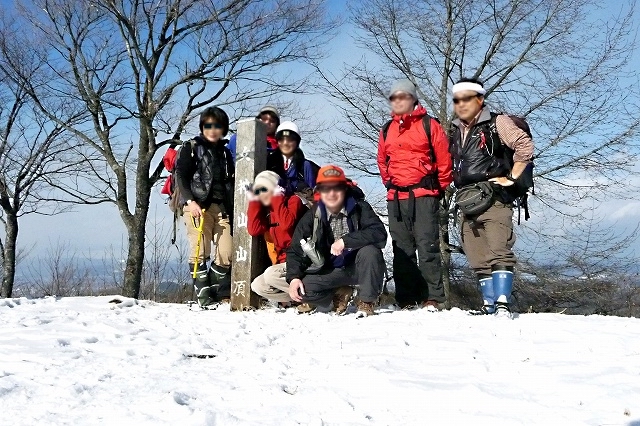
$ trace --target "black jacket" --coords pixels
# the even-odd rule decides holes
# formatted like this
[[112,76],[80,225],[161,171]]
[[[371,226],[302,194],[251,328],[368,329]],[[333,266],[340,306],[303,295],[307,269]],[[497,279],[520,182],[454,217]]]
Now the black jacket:
[[212,204],[222,204],[229,209],[235,171],[231,154],[222,141],[215,144],[208,142],[200,137],[196,137],[193,151],[190,143],[185,143],[180,150],[175,171],[178,185],[182,195],[183,201],[194,200],[203,208],[207,208]]
[[326,269],[333,269],[339,264],[347,266],[355,260],[355,255],[360,248],[371,245],[375,246],[381,249],[385,247],[387,240],[387,234],[385,226],[369,204],[363,200],[358,200],[352,195],[347,195],[346,206],[350,232],[342,238],[345,244],[343,255],[337,258],[330,254],[330,248],[334,240],[324,207],[321,203],[306,213],[298,224],[294,233],[291,244],[287,252],[287,283],[297,278],[302,279],[306,275],[306,271],[311,265],[311,260],[304,254],[300,243],[301,239],[307,240],[312,236],[316,213],[320,213],[321,219],[317,233],[316,249],[324,256]]

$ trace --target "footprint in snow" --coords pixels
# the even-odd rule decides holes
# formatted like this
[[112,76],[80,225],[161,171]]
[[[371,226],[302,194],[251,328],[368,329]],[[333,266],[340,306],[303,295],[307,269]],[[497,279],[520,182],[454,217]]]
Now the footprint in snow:
[[91,344],[99,342],[97,337],[90,337],[85,339],[85,343],[89,343]]
[[57,339],[58,346],[64,347],[68,346],[71,344],[70,340],[61,338]]
[[174,392],[173,394],[173,398],[176,403],[184,406],[189,405],[191,398],[192,400],[191,396],[181,392]]

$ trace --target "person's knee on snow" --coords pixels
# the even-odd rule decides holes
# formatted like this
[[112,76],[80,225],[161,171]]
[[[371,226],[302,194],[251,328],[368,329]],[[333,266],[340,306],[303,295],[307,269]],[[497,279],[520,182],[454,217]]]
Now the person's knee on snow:
[[[385,262],[377,254],[386,242],[387,234],[383,224],[371,207],[363,198],[360,191],[354,190],[341,168],[334,166],[326,166],[321,168],[318,174],[316,190],[321,201],[305,215],[296,228],[287,258],[287,280],[290,284],[290,296],[297,301],[311,301],[322,304],[332,300],[334,306],[345,300],[333,300],[334,296],[348,298],[349,291],[336,291],[341,287],[352,283],[361,285],[373,293],[382,285],[382,277],[379,284],[368,281],[378,280],[376,275]],[[380,266],[368,268],[368,275],[363,273],[358,277],[358,258],[361,264],[368,251],[373,259],[377,259]],[[323,264],[314,266],[312,259],[322,259]],[[377,248],[376,252],[370,250],[369,246]]]
[[255,292],[265,298],[279,302],[290,302],[291,299],[288,294],[288,285],[285,274],[287,253],[295,227],[307,210],[298,196],[287,194],[279,184],[280,177],[273,171],[265,171],[258,174],[252,186],[246,190],[249,203],[247,210],[247,229],[249,234],[256,237],[267,235],[274,244],[275,258],[278,263],[268,268],[252,285],[256,285]]

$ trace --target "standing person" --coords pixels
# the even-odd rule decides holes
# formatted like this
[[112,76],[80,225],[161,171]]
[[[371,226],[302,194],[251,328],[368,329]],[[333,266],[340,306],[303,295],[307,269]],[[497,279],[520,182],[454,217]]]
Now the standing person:
[[[267,129],[267,151],[270,152],[278,148],[278,144],[275,138],[276,129],[280,124],[280,117],[278,109],[274,106],[270,105],[266,105],[261,109],[256,117],[266,125]],[[235,163],[236,155],[237,134],[233,134],[228,142],[227,146],[231,153]]]
[[297,193],[307,200],[311,200],[316,183],[316,179],[319,168],[316,164],[306,159],[304,153],[300,148],[301,136],[298,126],[294,122],[286,121],[277,127],[276,138],[279,147],[273,151],[268,155],[267,164],[267,169],[276,172],[281,178],[281,186],[284,187],[287,194]]
[[[200,135],[194,138],[194,143],[185,143],[180,151],[175,168],[176,179],[184,202],[184,215],[190,248],[189,265],[191,274],[197,264],[196,290],[199,304],[204,307],[218,301],[229,298],[231,284],[230,273],[233,245],[231,233],[230,216],[232,209],[232,193],[234,174],[234,164],[229,151],[224,145],[222,138],[227,134],[229,127],[229,118],[223,110],[217,107],[210,107],[201,112],[199,125]],[[201,220],[205,220],[199,252],[197,252],[199,233],[195,225]],[[207,262],[211,254],[212,241],[215,245],[215,254],[208,271]]]
[[[529,187],[532,183],[532,161],[534,145],[527,125],[522,123],[518,124],[514,119],[521,120],[511,116],[492,113],[485,103],[486,92],[481,81],[474,79],[463,79],[453,86],[453,102],[457,119],[453,121],[455,130],[452,136],[452,150],[455,164],[454,169],[455,186],[459,189],[469,185],[487,181],[492,183],[493,201],[486,211],[476,216],[464,218],[461,229],[462,243],[470,265],[477,274],[484,302],[481,313],[510,316],[509,304],[513,282],[513,273],[517,260],[512,250],[515,240],[513,228],[513,204],[521,187]],[[520,185],[525,179],[530,180],[531,184]]]
[[269,300],[275,301],[284,305],[291,302],[288,291],[289,286],[286,280],[286,251],[290,246],[293,233],[297,224],[307,210],[298,196],[294,195],[286,195],[284,189],[278,185],[280,178],[277,174],[271,171],[265,171],[258,174],[252,188],[248,193],[249,203],[247,214],[248,218],[248,233],[253,236],[261,236],[268,234],[275,247],[276,263],[253,281],[250,288],[257,294]]
[[368,203],[361,198],[356,196],[357,192],[351,189],[342,168],[329,165],[321,168],[318,174],[316,190],[320,193],[320,202],[304,216],[296,228],[290,248],[287,252],[286,277],[289,287],[289,295],[293,301],[313,304],[323,311],[328,311],[333,301],[333,309],[339,314],[345,314],[354,290],[347,286],[359,285],[358,312],[360,316],[374,315],[374,306],[378,299],[382,289],[385,264],[381,249],[386,245],[387,235],[384,225]]
[[389,230],[391,235],[393,248],[393,271],[396,290],[396,300],[401,308],[419,305],[434,312],[445,299],[444,289],[441,278],[441,266],[438,213],[441,194],[452,181],[452,163],[447,136],[438,122],[429,116],[425,108],[419,104],[416,87],[410,80],[397,80],[388,93],[392,112],[392,120],[385,125],[380,133],[377,161],[382,180],[388,191]]

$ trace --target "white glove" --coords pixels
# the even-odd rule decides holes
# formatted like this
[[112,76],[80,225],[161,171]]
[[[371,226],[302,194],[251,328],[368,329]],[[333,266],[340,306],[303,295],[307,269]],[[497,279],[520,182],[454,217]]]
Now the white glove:
[[285,189],[279,185],[275,187],[273,194],[275,196],[283,196],[285,193]]
[[256,195],[251,185],[248,185],[245,187],[246,191],[246,198],[248,202],[257,201],[259,200],[258,196]]

